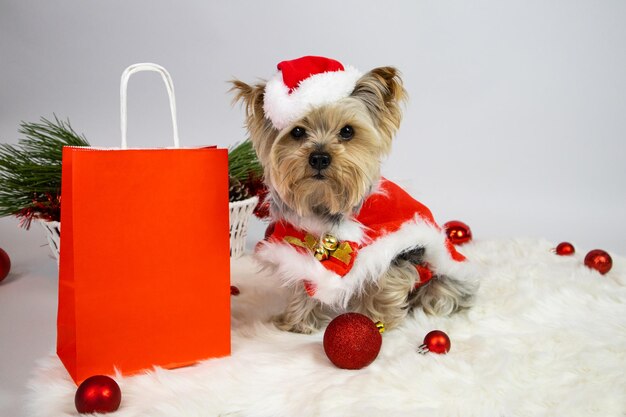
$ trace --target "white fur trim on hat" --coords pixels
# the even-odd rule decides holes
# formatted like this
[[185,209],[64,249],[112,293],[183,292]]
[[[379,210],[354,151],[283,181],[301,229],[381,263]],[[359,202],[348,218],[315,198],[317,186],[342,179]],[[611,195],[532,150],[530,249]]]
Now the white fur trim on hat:
[[347,66],[344,71],[334,71],[315,74],[301,81],[296,89],[290,93],[288,87],[284,84],[281,70],[266,84],[264,98],[264,111],[266,116],[278,130],[282,130],[295,121],[301,118],[313,108],[332,103],[350,95],[354,89],[358,80],[363,74],[355,68]]

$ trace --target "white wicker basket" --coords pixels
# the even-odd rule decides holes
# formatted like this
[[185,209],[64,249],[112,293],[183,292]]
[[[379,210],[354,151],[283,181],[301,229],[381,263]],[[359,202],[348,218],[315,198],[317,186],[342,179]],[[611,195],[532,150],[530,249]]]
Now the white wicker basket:
[[230,257],[234,259],[239,257],[244,253],[245,247],[245,243],[248,227],[248,221],[252,214],[258,202],[258,197],[255,196],[248,199],[236,202],[229,203],[230,221]]
[[[257,196],[238,202],[229,203],[230,242],[230,254],[231,258],[236,258],[241,256],[244,252],[248,226],[248,221],[258,201]],[[60,222],[40,220],[38,223],[45,229],[49,246],[52,254],[59,264],[60,242],[60,232],[61,226]]]
[[52,253],[58,264],[59,263],[60,241],[60,222],[54,221],[49,221],[39,220],[38,223],[46,230],[46,234],[49,246]]

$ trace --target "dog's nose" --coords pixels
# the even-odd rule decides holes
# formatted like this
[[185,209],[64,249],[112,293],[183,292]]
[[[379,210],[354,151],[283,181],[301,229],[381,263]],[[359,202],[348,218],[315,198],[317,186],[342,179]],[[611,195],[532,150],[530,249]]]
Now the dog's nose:
[[309,164],[314,168],[318,170],[321,170],[328,167],[331,162],[331,157],[329,153],[319,151],[315,151],[310,154],[309,160]]

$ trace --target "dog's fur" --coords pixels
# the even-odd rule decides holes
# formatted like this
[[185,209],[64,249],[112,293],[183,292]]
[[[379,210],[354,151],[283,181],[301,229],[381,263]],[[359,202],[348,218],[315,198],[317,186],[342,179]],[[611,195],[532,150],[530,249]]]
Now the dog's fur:
[[[284,129],[278,131],[265,116],[263,108],[265,82],[250,85],[238,80],[233,81],[234,101],[244,101],[246,116],[246,124],[253,144],[264,170],[265,181],[270,191],[272,216],[276,219],[283,219],[305,230],[311,225],[327,230],[357,213],[366,197],[373,192],[381,177],[380,169],[381,161],[390,151],[392,139],[399,127],[402,116],[401,107],[407,96],[398,71],[392,67],[381,67],[364,74],[358,81],[351,95],[334,103],[313,109],[301,119]],[[416,291],[412,291],[419,278],[415,266],[421,262],[424,248],[418,248],[397,258],[387,271],[374,283],[368,285],[349,302],[349,310],[364,313],[374,319],[383,321],[388,329],[397,326],[412,308],[419,307],[432,314],[448,314],[470,306],[474,288],[470,285],[446,276],[437,276]],[[309,334],[318,329],[339,311],[307,295],[302,285],[292,287],[292,297],[285,312],[274,320],[281,329]],[[309,156],[316,151],[327,152],[331,158],[330,166],[317,170],[309,164]],[[347,125],[353,128],[353,136],[347,140],[338,133]],[[304,128],[305,134],[301,137],[293,137],[295,127]]]

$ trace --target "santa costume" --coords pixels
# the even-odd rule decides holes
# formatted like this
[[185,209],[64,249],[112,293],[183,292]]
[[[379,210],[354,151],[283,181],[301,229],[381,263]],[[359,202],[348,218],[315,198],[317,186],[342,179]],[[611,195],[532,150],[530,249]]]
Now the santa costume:
[[[475,275],[464,256],[458,252],[435,221],[429,209],[414,199],[400,187],[383,177],[376,188],[365,200],[358,212],[325,230],[321,229],[314,223],[295,226],[284,219],[275,218],[265,239],[257,245],[256,256],[261,262],[272,266],[285,284],[303,285],[310,296],[330,305],[343,306],[369,282],[375,282],[401,254],[420,248],[424,249],[423,262],[416,266],[419,277],[418,285],[427,285],[428,281],[442,274],[461,280],[472,280]],[[321,57],[304,57],[296,60],[280,62],[278,74],[266,83],[264,98],[264,114],[278,130],[285,128],[314,108],[337,101],[350,95],[362,73],[351,67],[346,68],[339,62]]]

